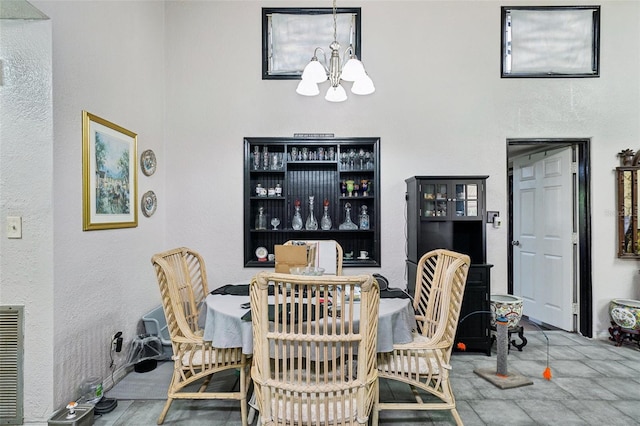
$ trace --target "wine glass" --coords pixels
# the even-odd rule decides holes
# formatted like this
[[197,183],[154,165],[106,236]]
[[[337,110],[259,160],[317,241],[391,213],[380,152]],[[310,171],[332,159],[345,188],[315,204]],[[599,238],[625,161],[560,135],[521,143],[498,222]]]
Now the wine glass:
[[348,180],[344,183],[346,183],[346,189],[349,197],[351,197],[353,196],[354,186],[354,180]]
[[372,153],[368,151],[365,153],[366,167],[368,169],[373,168],[371,167]]
[[348,155],[346,152],[341,152],[340,155],[341,168],[342,170],[346,170],[347,169]]
[[275,217],[271,219],[271,225],[273,226],[273,230],[277,230],[278,225],[281,223],[279,218]]
[[355,149],[351,149],[349,152],[349,169],[352,170],[355,168],[355,159],[357,154],[356,153]]

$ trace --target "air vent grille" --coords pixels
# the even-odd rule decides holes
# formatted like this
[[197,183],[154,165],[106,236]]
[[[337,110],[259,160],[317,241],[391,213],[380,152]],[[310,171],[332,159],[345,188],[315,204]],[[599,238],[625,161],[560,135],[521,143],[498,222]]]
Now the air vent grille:
[[24,339],[23,330],[24,306],[10,306],[2,305],[0,309],[0,425],[23,425],[23,352]]

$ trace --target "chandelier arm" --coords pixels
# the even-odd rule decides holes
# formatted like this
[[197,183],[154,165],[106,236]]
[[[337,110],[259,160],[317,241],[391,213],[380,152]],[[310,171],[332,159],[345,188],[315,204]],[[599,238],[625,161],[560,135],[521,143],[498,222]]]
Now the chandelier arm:
[[[329,73],[329,69],[327,65],[329,64],[326,53],[321,47],[316,47],[314,51],[313,57],[312,60],[318,60],[318,62],[322,64],[326,71]],[[323,62],[319,61],[317,55],[318,51],[322,52],[322,53],[324,60]]]
[[[358,59],[356,53],[355,55],[355,50],[352,44],[350,44],[345,50],[343,53],[342,62],[345,63],[346,63],[347,60],[353,58]],[[349,56],[347,59],[347,55],[349,52]]]

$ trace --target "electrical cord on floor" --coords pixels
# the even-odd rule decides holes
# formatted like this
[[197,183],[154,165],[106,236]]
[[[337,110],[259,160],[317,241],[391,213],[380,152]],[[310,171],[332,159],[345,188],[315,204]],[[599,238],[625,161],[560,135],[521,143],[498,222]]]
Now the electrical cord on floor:
[[115,383],[114,378],[114,371],[116,366],[115,363],[113,356],[113,343],[110,343],[109,348],[110,363],[109,368],[111,372],[111,379],[112,387]]

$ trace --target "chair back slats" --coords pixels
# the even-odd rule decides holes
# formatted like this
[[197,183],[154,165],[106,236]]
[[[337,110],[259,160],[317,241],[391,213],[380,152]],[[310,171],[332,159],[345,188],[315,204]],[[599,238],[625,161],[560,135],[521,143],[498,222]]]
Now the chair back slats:
[[418,329],[423,336],[433,339],[439,339],[451,325],[452,318],[447,316],[451,308],[449,304],[452,290],[459,291],[453,289],[455,278],[446,275],[453,263],[459,259],[459,254],[448,250],[438,249],[423,255],[418,264],[418,272],[416,280],[414,299],[414,307]]
[[[314,277],[262,272],[253,277],[250,288],[254,341],[254,361],[252,372],[262,419],[265,424],[312,424],[317,425],[340,424],[358,424],[368,418],[376,397],[377,370],[375,361],[376,351],[379,300],[379,287],[371,275],[349,276],[326,276]],[[357,294],[356,287],[359,287],[360,301],[345,296]],[[273,286],[273,296],[268,295],[269,286]]]
[[167,319],[170,336],[178,339],[182,337],[192,338],[200,329],[198,322],[204,308],[204,300],[208,292],[208,286],[206,278],[206,271],[204,262],[199,254],[186,248],[176,248],[153,256],[152,261],[155,266],[163,299],[163,305]]

